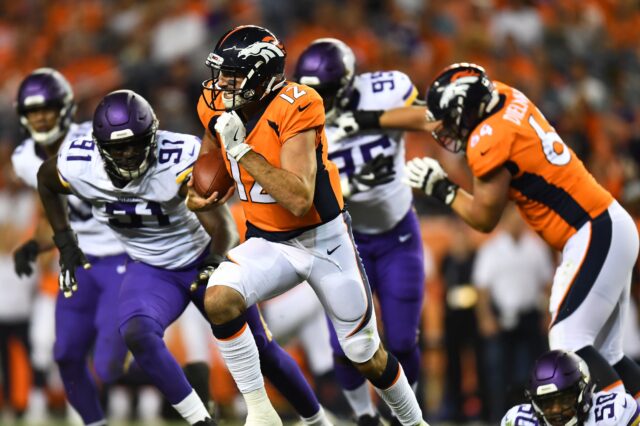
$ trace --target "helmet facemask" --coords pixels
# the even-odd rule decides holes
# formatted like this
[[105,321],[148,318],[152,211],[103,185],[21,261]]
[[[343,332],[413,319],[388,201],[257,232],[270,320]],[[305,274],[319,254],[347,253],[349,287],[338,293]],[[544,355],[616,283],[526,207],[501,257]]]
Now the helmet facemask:
[[133,136],[133,132],[127,129],[113,132],[111,140],[107,141],[100,141],[94,136],[94,140],[105,163],[105,168],[108,174],[118,179],[129,181],[144,175],[155,160],[155,153],[157,146],[156,136],[157,128],[157,120],[154,120],[152,127],[145,134],[137,136]]

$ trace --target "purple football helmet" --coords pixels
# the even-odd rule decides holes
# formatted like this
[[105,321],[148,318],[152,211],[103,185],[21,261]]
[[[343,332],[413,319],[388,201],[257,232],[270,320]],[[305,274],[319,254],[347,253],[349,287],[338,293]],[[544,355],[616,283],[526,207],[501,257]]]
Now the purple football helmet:
[[312,42],[301,54],[296,65],[294,78],[297,82],[314,88],[322,96],[328,123],[332,121],[338,114],[340,109],[346,107],[350,96],[355,75],[355,57],[353,51],[343,42],[334,38],[321,38]]
[[[35,70],[24,79],[20,84],[15,105],[21,124],[28,132],[35,142],[44,145],[50,145],[63,137],[69,128],[74,113],[76,109],[73,92],[69,83],[62,74],[52,68],[40,68]],[[31,111],[44,108],[53,108],[59,110],[56,124],[51,129],[44,131],[38,131],[31,126],[26,115]]]
[[222,36],[206,60],[206,66],[211,69],[212,77],[202,83],[202,94],[209,108],[216,111],[222,110],[215,105],[215,101],[220,95],[224,105],[224,110],[235,110],[251,102],[259,101],[267,95],[285,84],[284,73],[286,54],[285,48],[275,35],[265,28],[252,25],[245,25],[234,28]]
[[158,121],[150,104],[141,96],[130,90],[119,90],[110,93],[104,97],[95,110],[93,121],[93,137],[104,161],[106,170],[111,176],[121,180],[130,181],[144,174],[155,159],[156,144],[156,134],[158,126]]
[[580,357],[573,353],[560,350],[553,350],[544,354],[537,359],[530,377],[529,385],[525,393],[530,401],[541,424],[553,426],[565,426],[580,425],[587,419],[591,405],[593,391],[595,386],[591,380],[587,365]]
[[428,118],[433,121],[442,120],[441,127],[433,132],[433,136],[440,145],[452,152],[457,152],[466,149],[467,139],[476,126],[491,113],[499,101],[499,95],[493,84],[482,67],[474,64],[466,63],[457,63],[448,67],[438,75],[428,89],[426,97],[428,109]]

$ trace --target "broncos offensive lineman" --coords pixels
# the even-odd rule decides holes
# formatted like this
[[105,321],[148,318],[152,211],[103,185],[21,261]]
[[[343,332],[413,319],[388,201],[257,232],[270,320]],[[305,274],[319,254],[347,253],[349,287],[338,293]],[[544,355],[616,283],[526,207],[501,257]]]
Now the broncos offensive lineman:
[[551,246],[562,253],[562,261],[555,272],[549,304],[551,319],[549,334],[549,348],[574,351],[588,364],[598,390],[625,389],[636,398],[640,398],[640,367],[623,353],[622,340],[623,323],[629,303],[631,278],[639,247],[638,232],[633,220],[608,191],[598,184],[577,156],[562,140],[537,107],[521,91],[500,82],[490,80],[482,67],[467,63],[458,63],[450,66],[440,73],[428,89],[427,102],[430,118],[437,127],[432,135],[445,148],[454,152],[466,152],[465,158],[474,176],[472,193],[465,191],[449,180],[446,173],[437,161],[431,158],[416,158],[407,163],[407,184],[446,204],[468,224],[477,230],[489,232],[496,226],[509,199],[513,200],[527,223]]
[[539,425],[556,426],[637,426],[640,422],[640,408],[632,396],[623,392],[594,392],[594,384],[591,379],[587,365],[582,359],[573,353],[554,349],[540,356],[536,362],[530,376],[529,386],[525,393],[529,403],[514,406],[506,413],[501,422],[501,426],[535,426]]
[[[247,240],[234,249],[210,278],[206,296],[206,306],[222,354],[248,406],[247,425],[276,425],[282,423],[266,396],[254,343],[246,331],[246,308],[284,292],[305,280],[311,285],[331,319],[345,354],[372,383],[404,425],[425,425],[415,397],[397,360],[382,347],[378,336],[370,289],[351,236],[349,215],[344,210],[337,167],[327,159],[324,110],[320,96],[310,87],[286,81],[284,77],[285,49],[269,30],[249,25],[234,28],[221,37],[207,61],[212,71],[212,79],[205,81],[198,109],[203,126],[207,129],[203,151],[214,145],[222,145],[227,169],[236,181],[236,188],[247,219]],[[208,204],[225,202],[229,194],[217,200],[218,193],[206,200],[189,194],[190,208],[206,208]]]
[[[203,312],[204,286],[197,286],[190,292],[191,283],[199,279],[199,268],[206,270],[218,265],[223,255],[238,241],[232,218],[226,206],[195,214],[186,209],[184,198],[187,192],[186,183],[200,149],[200,140],[194,136],[158,130],[158,122],[151,107],[144,98],[128,89],[109,93],[97,107],[93,120],[93,137],[67,141],[60,149],[58,156],[46,161],[38,171],[38,187],[45,210],[54,231],[54,240],[61,253],[61,283],[65,291],[76,291],[75,268],[90,266],[69,227],[62,194],[74,193],[91,204],[93,213],[98,221],[112,229],[127,251],[127,267],[118,300],[117,315],[120,332],[139,365],[179,413],[191,424],[214,424],[202,402],[191,387],[177,363],[168,351],[162,338],[164,331],[182,312],[191,300]],[[255,308],[246,313],[260,353],[258,368],[262,367],[278,388],[285,385],[297,392],[299,400],[311,392],[304,380],[297,388],[289,384],[300,372],[294,361],[271,340],[258,312]],[[289,397],[294,407],[298,401]]]
[[[87,365],[87,357],[94,347],[93,365],[97,375],[103,383],[112,383],[122,375],[127,349],[119,333],[116,319],[112,313],[116,308],[117,297],[125,268],[126,258],[123,247],[110,230],[93,217],[90,204],[70,194],[68,200],[70,225],[78,237],[78,244],[85,253],[93,266],[90,270],[79,269],[75,272],[82,288],[71,299],[68,292],[58,292],[55,309],[55,331],[54,358],[59,367],[68,400],[80,415],[85,424],[97,425],[106,424],[105,416],[101,406],[98,390]],[[42,68],[34,71],[23,80],[19,88],[16,104],[21,124],[31,136],[17,147],[12,156],[12,163],[17,175],[35,190],[37,186],[37,171],[45,159],[56,155],[61,145],[77,139],[91,139],[91,122],[77,124],[72,122],[75,106],[72,89],[64,77],[58,72],[49,68]],[[28,275],[32,273],[32,263],[40,253],[53,248],[50,237],[45,230],[46,219],[42,217],[41,231],[37,236],[20,247],[14,254],[16,273]]]
[[[405,164],[403,130],[429,130],[424,107],[414,105],[418,92],[408,76],[398,71],[371,72],[355,75],[355,55],[346,44],[334,37],[314,40],[302,53],[295,68],[295,81],[313,88],[322,96],[327,120],[325,129],[328,142],[328,158],[338,166],[341,177],[341,186],[353,224],[353,234],[373,292],[378,296],[387,348],[400,362],[410,384],[416,386],[419,374],[420,353],[417,342],[425,276],[422,242],[417,215],[412,208],[412,190],[401,183],[399,172]],[[336,333],[332,330],[331,343],[334,351],[336,375],[354,411],[360,425],[380,425],[371,400],[368,385],[363,377],[351,364],[340,347]]]

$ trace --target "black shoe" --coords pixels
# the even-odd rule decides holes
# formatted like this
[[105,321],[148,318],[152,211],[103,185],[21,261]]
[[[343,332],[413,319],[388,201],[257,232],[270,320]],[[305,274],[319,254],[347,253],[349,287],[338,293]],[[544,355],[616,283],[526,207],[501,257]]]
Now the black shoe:
[[379,415],[372,416],[370,415],[364,415],[359,417],[358,416],[357,423],[356,421],[357,426],[382,426]]
[[207,418],[194,424],[194,426],[217,426],[217,422],[211,418]]

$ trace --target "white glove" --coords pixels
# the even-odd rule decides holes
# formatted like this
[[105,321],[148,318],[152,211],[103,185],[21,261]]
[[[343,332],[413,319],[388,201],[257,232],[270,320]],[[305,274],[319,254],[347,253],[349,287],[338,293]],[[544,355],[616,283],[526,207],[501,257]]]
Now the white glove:
[[246,130],[244,124],[241,119],[235,111],[224,112],[218,119],[214,127],[226,151],[237,161],[238,161],[248,152],[252,149],[251,146],[245,143],[246,135]]
[[337,141],[352,135],[356,133],[361,129],[355,117],[353,112],[348,111],[342,113],[336,118],[332,124],[334,126],[338,128],[332,133],[332,140]]
[[406,163],[405,174],[403,182],[413,188],[419,189],[429,196],[433,196],[448,205],[452,203],[457,192],[458,186],[449,180],[446,173],[437,160],[427,157],[415,158]]

